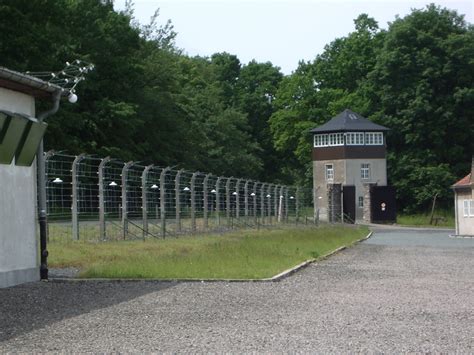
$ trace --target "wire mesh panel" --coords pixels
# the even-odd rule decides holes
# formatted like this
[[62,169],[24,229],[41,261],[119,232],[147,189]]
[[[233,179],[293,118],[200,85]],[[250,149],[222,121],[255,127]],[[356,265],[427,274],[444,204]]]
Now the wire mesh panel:
[[209,231],[224,231],[236,228],[251,228],[288,223],[312,223],[317,217],[314,207],[313,189],[265,183],[230,177],[220,177],[202,173],[143,165],[133,162],[125,163],[108,157],[101,159],[93,156],[81,155],[75,156],[63,154],[46,153],[47,210],[49,219],[49,236],[54,239],[104,240],[134,239],[154,237],[159,238],[190,233],[201,233]]
[[98,171],[101,159],[89,156],[80,156],[75,159],[75,163],[72,170],[74,175],[73,183],[73,203],[72,207],[73,215],[72,221],[73,225],[73,239],[97,240],[100,233],[99,222],[99,180]]
[[204,190],[204,180],[207,175],[197,172],[192,175],[191,192],[191,229],[193,233],[198,232],[205,232],[204,213],[204,199],[205,195]]
[[122,170],[122,179],[125,183],[125,190],[122,185],[122,221],[124,233],[124,239],[136,239],[143,238],[142,217],[142,174],[145,167],[141,165],[133,163],[127,163]]
[[72,164],[76,156],[61,154],[56,154],[52,152],[48,152],[45,156],[46,190],[47,201],[48,227],[48,234],[51,239],[66,240],[72,238],[71,207],[72,205]]
[[124,166],[123,162],[116,160],[107,160],[103,167],[103,178],[101,182],[104,196],[104,232],[100,239],[111,239],[113,240],[122,239],[123,235],[123,227],[121,223],[122,217],[122,170]]
[[142,200],[145,195],[145,203],[142,202],[144,210],[142,211],[146,217],[143,218],[144,237],[150,236],[157,237],[161,236],[161,215],[160,211],[161,201],[160,176],[164,169],[162,168],[151,166],[146,173],[144,185],[142,183]]

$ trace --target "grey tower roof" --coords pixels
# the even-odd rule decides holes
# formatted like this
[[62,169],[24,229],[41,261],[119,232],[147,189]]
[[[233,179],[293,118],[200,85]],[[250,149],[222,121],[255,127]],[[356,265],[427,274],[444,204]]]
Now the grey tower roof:
[[315,133],[329,132],[346,131],[388,131],[389,128],[376,124],[360,115],[346,108],[344,111],[340,113],[329,121],[322,125],[317,127],[310,130],[310,132]]

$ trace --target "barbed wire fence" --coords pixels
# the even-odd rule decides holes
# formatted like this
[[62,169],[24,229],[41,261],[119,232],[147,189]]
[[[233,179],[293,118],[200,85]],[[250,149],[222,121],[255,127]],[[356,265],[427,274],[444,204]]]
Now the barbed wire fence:
[[50,240],[88,240],[95,241],[158,238],[208,232],[223,232],[234,229],[272,227],[270,226],[313,223],[313,192],[311,188],[282,185],[231,177],[226,177],[174,168],[151,165],[146,166],[136,162],[125,162],[108,157],[102,158],[83,154],[76,156],[52,152],[45,153],[46,167],[48,234]]

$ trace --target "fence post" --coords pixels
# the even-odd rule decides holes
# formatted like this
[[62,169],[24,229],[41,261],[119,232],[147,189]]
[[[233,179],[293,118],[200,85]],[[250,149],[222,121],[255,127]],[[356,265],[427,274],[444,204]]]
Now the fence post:
[[166,178],[166,174],[169,170],[170,172],[170,167],[165,167],[160,174],[160,211],[161,227],[162,237],[165,238],[166,234],[166,193],[165,195],[166,190],[166,186],[165,182]]
[[84,154],[79,154],[74,160],[72,164],[72,177],[71,181],[72,187],[72,204],[71,208],[72,220],[72,235],[74,240],[79,240],[79,223],[78,216],[79,210],[78,199],[79,192],[78,169],[78,164],[83,160],[85,156]]
[[300,192],[300,187],[296,187],[295,198],[295,212],[296,222],[300,221],[299,220],[299,210]]
[[98,175],[99,209],[99,217],[100,239],[105,241],[106,237],[105,206],[105,200],[104,179],[104,175],[105,165],[112,159],[109,157],[104,157],[99,165],[98,170]]
[[235,206],[236,206],[235,216],[237,220],[240,218],[240,199],[239,201],[240,193],[240,187],[241,179],[237,179],[235,191],[236,193],[235,198],[236,196],[236,202]]
[[279,209],[278,220],[280,223],[283,219],[283,186],[280,186],[280,190],[278,194],[279,198]]
[[151,164],[153,165],[149,165],[143,170],[141,178],[142,190],[142,209],[143,231],[143,236],[144,240],[145,238],[148,234],[148,212],[147,193],[148,189],[147,187],[148,173],[151,168],[155,165]]
[[249,182],[250,181],[246,180],[244,186],[244,214],[247,221],[247,218],[249,214],[249,206],[248,195],[249,197],[248,190],[248,186]]
[[261,188],[261,213],[262,225],[264,224],[265,218],[265,188],[266,184],[264,183],[262,183]]
[[275,185],[274,190],[274,212],[274,216],[277,221],[278,213],[278,203],[280,194],[279,196],[278,191],[278,185]]
[[272,189],[270,188],[274,185],[269,184],[267,188],[267,196],[268,204],[267,208],[270,225],[272,224],[272,210],[271,195]]
[[232,178],[228,178],[225,185],[226,189],[226,212],[227,224],[229,228],[231,224],[231,219],[230,221],[231,215],[231,210],[230,187],[230,183]]
[[196,176],[200,173],[195,171],[192,175],[190,183],[190,187],[191,191],[190,190],[191,196],[191,227],[192,233],[196,233],[196,222],[195,215],[196,209],[195,196],[196,198],[195,189],[195,182]]
[[285,186],[284,191],[284,198],[285,202],[284,209],[285,222],[288,223],[288,186]]
[[222,177],[218,177],[216,183],[215,187],[216,193],[216,209],[217,225],[220,226],[220,182],[222,179]]
[[208,199],[209,201],[208,194],[208,180],[210,176],[210,174],[206,174],[204,178],[203,183],[203,213],[204,225],[204,229],[207,230],[208,228]]
[[123,235],[123,239],[126,239],[128,236],[128,209],[127,188],[128,170],[133,164],[132,160],[129,162],[125,163],[123,169],[122,167],[122,172],[121,176],[122,180],[122,215]]
[[181,232],[181,220],[180,215],[181,217],[180,210],[180,180],[181,174],[184,170],[182,169],[177,172],[175,179],[175,197],[176,201],[175,205],[176,227],[177,234]]
[[253,197],[253,206],[254,212],[253,210],[254,221],[257,226],[258,221],[257,218],[257,188],[258,182],[254,182],[252,195]]

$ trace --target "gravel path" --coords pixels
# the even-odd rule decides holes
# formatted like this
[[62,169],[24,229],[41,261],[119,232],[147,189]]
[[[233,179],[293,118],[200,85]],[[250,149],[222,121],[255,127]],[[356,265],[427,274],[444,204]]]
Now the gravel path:
[[122,282],[37,283],[0,290],[0,352],[150,352],[323,352],[474,352],[474,240],[444,244],[447,232],[392,231],[377,231],[371,239],[312,266],[280,282],[270,283],[182,283]]

